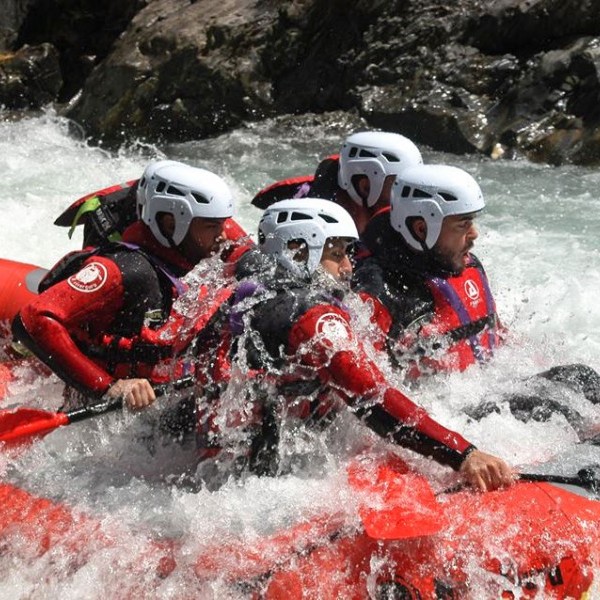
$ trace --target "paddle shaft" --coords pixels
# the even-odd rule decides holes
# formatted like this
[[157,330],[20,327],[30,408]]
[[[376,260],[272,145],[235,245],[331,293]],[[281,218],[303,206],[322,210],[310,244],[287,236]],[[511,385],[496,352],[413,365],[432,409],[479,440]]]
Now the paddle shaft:
[[521,480],[533,482],[547,482],[571,485],[582,487],[589,490],[594,493],[600,493],[600,479],[593,468],[583,468],[574,476],[568,476],[552,474],[532,474],[522,473],[518,476]]
[[[123,405],[123,398],[119,397],[103,403],[89,405],[70,411],[64,413],[69,423],[78,422],[102,414],[121,409]],[[191,377],[187,377],[176,381],[167,383],[154,385],[153,389],[156,397],[160,397],[166,394],[170,390],[179,390],[191,386],[195,380]]]
[[[69,411],[63,413],[65,416],[69,424],[72,423],[81,421],[102,414],[121,409],[123,406],[123,397],[118,397],[102,403],[88,405]],[[156,397],[161,397],[166,393],[169,387],[169,384],[160,384],[153,386],[153,389]]]
[[[123,405],[123,398],[116,398],[103,403],[88,405],[71,411],[55,413],[33,409],[23,408],[0,416],[0,441],[7,443],[19,442],[26,438],[39,437],[48,433],[57,428],[120,409]],[[153,386],[156,396],[162,396],[170,390],[176,390],[191,386],[195,380],[191,377],[187,377],[170,383]]]
[[[123,405],[123,398],[118,398],[109,402],[88,406],[86,406],[63,413],[65,415],[67,423],[69,424],[87,419],[97,415],[106,413],[120,409]],[[155,395],[159,396],[158,392],[155,388]]]
[[[572,476],[552,474],[518,473],[518,480],[529,482],[543,482],[554,483],[577,486],[588,490],[595,494],[600,494],[600,475],[593,466],[580,469],[577,474]],[[438,495],[453,493],[461,490],[465,488],[465,484],[461,483],[441,491]]]
[[575,476],[566,476],[551,474],[528,474],[524,473],[519,475],[519,479],[524,481],[535,482],[549,482],[567,484],[574,484],[576,485],[581,483],[579,478]]

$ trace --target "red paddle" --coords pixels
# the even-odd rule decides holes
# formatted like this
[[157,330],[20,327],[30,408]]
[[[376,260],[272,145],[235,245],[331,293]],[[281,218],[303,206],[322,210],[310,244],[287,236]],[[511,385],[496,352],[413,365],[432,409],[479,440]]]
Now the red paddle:
[[352,486],[359,491],[368,493],[368,504],[363,504],[359,511],[364,528],[369,537],[376,539],[399,539],[429,535],[439,532],[446,523],[444,514],[426,478],[409,470],[403,463],[388,462],[382,464],[362,465],[353,465],[349,471],[349,480]]
[[[25,442],[34,437],[40,437],[59,427],[117,410],[122,407],[122,399],[118,398],[107,402],[87,406],[67,412],[53,412],[23,407],[15,410],[8,410],[0,411],[0,441],[8,445],[13,445]],[[185,378],[175,382],[153,386],[156,396],[162,396],[170,390],[182,389],[193,384],[193,378]]]
[[19,408],[13,412],[7,411],[0,412],[0,441],[8,445],[13,445],[25,442],[34,437],[40,437],[62,426],[121,408],[123,400],[119,399],[113,402],[82,408],[67,412],[53,412],[28,408]]
[[59,427],[70,423],[68,413],[57,412],[56,413],[28,408],[20,408],[13,412],[6,411],[0,412],[0,441],[10,445],[23,441],[22,438],[27,438],[43,435]]

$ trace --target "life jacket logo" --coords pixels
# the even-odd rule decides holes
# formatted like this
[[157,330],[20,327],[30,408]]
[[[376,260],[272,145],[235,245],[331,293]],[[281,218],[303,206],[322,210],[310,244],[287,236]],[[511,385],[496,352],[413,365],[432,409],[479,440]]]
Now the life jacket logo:
[[465,281],[464,286],[465,293],[467,294],[468,298],[474,301],[478,300],[480,296],[480,291],[478,287],[474,281],[470,279]]
[[67,279],[67,283],[74,289],[81,292],[86,293],[94,292],[103,287],[107,280],[107,268],[102,264],[97,262],[93,262],[85,266],[82,270]]
[[332,343],[350,339],[350,335],[347,322],[339,315],[334,313],[327,313],[320,316],[316,323],[316,332]]

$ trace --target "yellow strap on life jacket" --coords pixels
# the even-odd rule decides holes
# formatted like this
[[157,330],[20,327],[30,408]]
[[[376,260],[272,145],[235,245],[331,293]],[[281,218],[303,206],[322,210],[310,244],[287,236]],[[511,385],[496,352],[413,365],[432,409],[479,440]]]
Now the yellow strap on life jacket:
[[75,229],[83,215],[93,211],[97,209],[100,205],[100,196],[94,196],[84,201],[79,208],[73,220],[70,228],[68,234],[69,239],[71,239]]
[[[91,212],[102,211],[102,206],[100,196],[96,195],[84,201],[79,208],[73,220],[70,228],[68,234],[70,240],[75,229],[82,217],[84,215]],[[114,231],[106,236],[106,240],[113,242],[121,241],[121,236],[118,231]]]

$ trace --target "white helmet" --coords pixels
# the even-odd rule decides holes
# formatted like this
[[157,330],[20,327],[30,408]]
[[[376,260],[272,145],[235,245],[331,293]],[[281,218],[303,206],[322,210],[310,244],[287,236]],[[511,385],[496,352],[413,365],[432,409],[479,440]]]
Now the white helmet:
[[142,217],[143,208],[146,202],[146,187],[152,180],[156,172],[160,169],[167,166],[181,164],[172,160],[158,160],[152,162],[147,165],[141,177],[138,182],[136,192],[136,208],[137,216],[140,220]]
[[[392,191],[390,221],[393,228],[401,234],[406,242],[413,248],[420,251],[433,248],[438,239],[444,217],[474,213],[483,209],[485,205],[480,187],[473,177],[463,170],[454,166],[429,164],[407,168],[395,182]],[[407,218],[420,217],[425,220],[427,227],[426,240],[422,242],[414,237],[407,225]]]
[[288,248],[288,242],[295,240],[301,240],[306,243],[308,250],[308,258],[305,268],[312,275],[320,262],[327,238],[347,238],[351,240],[358,240],[358,234],[355,223],[346,210],[334,202],[322,199],[306,197],[299,199],[284,200],[275,203],[265,210],[259,224],[259,246],[264,253],[276,255],[281,265],[296,273],[301,265],[294,261]]
[[157,214],[163,212],[173,214],[175,221],[175,227],[172,237],[172,243],[176,246],[180,244],[186,235],[193,218],[223,219],[233,216],[233,199],[231,191],[223,179],[209,171],[174,161],[159,161],[148,166],[138,186],[138,205],[141,209],[140,218],[147,224],[158,241],[165,246],[171,246],[171,241],[163,235],[156,220]]
[[[338,186],[347,191],[350,197],[358,204],[362,206],[371,207],[377,202],[382,191],[386,177],[390,175],[399,175],[407,167],[422,164],[421,153],[413,142],[400,134],[387,132],[361,132],[349,136],[345,141],[340,151],[338,178]],[[359,195],[353,183],[353,178],[356,174],[368,177],[370,186],[368,197],[364,199]]]

